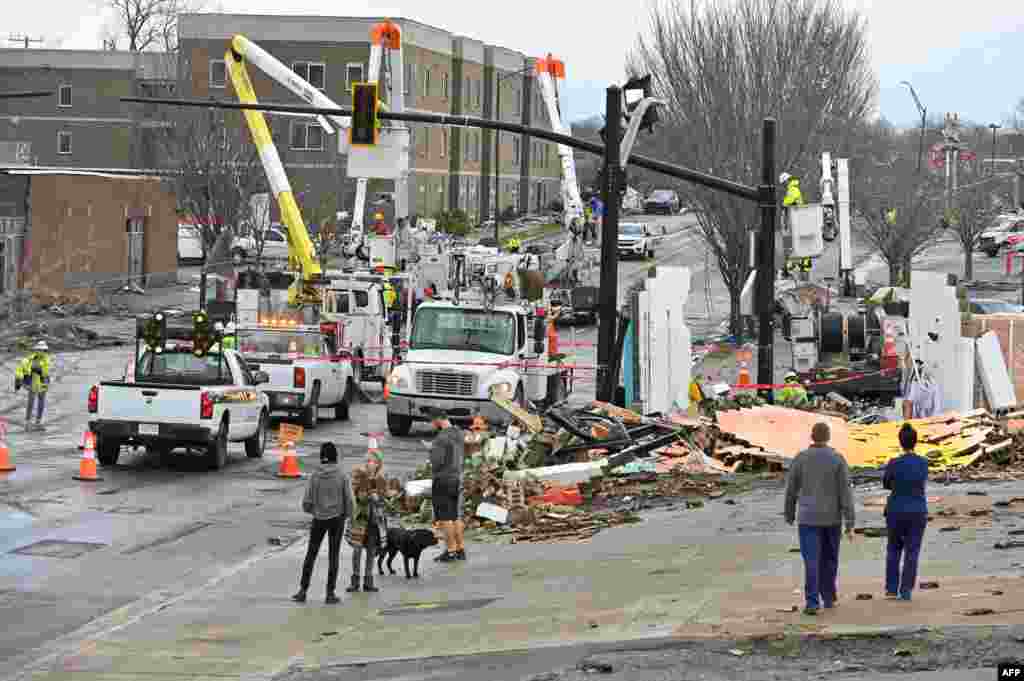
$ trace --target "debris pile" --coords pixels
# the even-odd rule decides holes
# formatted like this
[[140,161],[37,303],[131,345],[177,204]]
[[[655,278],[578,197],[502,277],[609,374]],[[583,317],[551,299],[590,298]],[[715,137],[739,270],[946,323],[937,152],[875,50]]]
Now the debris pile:
[[46,341],[51,351],[61,351],[82,350],[123,345],[125,341],[119,338],[103,336],[96,332],[68,321],[57,320],[52,322],[25,321],[8,325],[0,334],[0,345],[6,352],[24,352],[40,341]]

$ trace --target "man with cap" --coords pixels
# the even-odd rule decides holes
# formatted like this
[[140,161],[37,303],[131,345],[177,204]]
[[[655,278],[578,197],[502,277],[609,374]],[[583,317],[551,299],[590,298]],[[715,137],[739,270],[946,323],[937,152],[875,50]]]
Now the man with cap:
[[374,232],[377,236],[390,236],[391,231],[387,224],[384,221],[384,214],[379,212],[374,215],[375,222],[372,228]]
[[789,407],[797,407],[805,405],[809,399],[806,389],[800,384],[798,374],[794,371],[790,371],[785,375],[784,382],[785,386],[779,391],[779,402],[783,405]]
[[302,509],[313,516],[310,528],[310,537],[301,576],[300,589],[291,599],[297,602],[305,602],[314,567],[324,536],[328,534],[328,557],[329,563],[326,594],[326,603],[331,604],[339,602],[336,592],[341,541],[347,518],[352,517],[354,505],[350,483],[347,477],[338,467],[338,453],[334,443],[326,442],[321,447],[321,468],[311,477],[302,502]]
[[434,510],[434,519],[441,529],[445,539],[446,549],[435,559],[440,562],[450,562],[466,559],[464,543],[464,525],[461,519],[463,502],[462,481],[465,453],[465,437],[462,430],[452,424],[443,410],[436,408],[430,408],[428,415],[434,428],[438,433],[431,445],[430,456],[432,475],[432,499]]
[[[27,357],[19,363],[15,371],[15,387],[17,392],[24,385],[28,390],[28,398],[26,410],[26,430],[42,430],[42,416],[44,411],[47,391],[50,378],[51,359],[48,353],[48,344],[44,341],[39,341]],[[34,404],[36,408],[35,424],[31,423]]]

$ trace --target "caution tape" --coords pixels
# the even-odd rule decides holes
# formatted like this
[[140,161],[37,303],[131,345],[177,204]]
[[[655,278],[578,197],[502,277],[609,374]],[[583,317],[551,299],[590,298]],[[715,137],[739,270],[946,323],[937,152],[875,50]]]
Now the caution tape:
[[[804,387],[816,386],[843,383],[868,377],[895,373],[901,371],[898,369],[882,369],[882,370],[871,372],[861,372],[847,375],[841,378],[801,382],[797,385]],[[784,384],[737,384],[729,386],[733,389],[754,390],[781,389],[792,386],[793,384],[782,383]]]
[[603,368],[599,365],[563,364],[556,364],[525,360],[513,360],[502,362],[448,362],[421,360],[396,360],[392,358],[373,358],[339,357],[336,361],[357,364],[387,364],[404,365],[415,364],[437,366],[470,367],[525,368],[559,369],[569,369],[585,371],[596,371]]

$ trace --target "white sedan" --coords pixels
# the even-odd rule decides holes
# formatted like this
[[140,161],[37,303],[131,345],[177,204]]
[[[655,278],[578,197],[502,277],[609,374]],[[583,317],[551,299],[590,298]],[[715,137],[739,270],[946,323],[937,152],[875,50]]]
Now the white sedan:
[[[262,256],[266,259],[287,259],[289,255],[289,247],[284,226],[276,225],[264,231]],[[255,258],[257,254],[257,241],[252,235],[251,236],[237,237],[232,248],[232,255],[236,263],[251,258]]]

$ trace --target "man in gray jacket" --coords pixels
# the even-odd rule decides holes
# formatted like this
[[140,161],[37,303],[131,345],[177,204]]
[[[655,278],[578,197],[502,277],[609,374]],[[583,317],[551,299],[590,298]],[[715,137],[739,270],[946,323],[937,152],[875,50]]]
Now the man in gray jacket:
[[842,524],[845,519],[847,537],[852,539],[855,522],[854,504],[849,479],[848,465],[842,455],[828,445],[830,438],[830,427],[825,423],[816,423],[812,429],[812,446],[798,454],[790,468],[785,497],[785,521],[792,525],[796,520],[799,505],[799,544],[805,567],[805,614],[816,615],[822,600],[825,608],[835,607],[837,596],[837,584],[839,549]]
[[435,559],[440,562],[449,562],[466,559],[463,536],[464,526],[462,519],[464,497],[462,490],[465,453],[465,442],[462,430],[453,425],[441,409],[432,409],[429,413],[433,427],[439,432],[431,444],[430,457],[432,476],[432,499],[435,519],[441,528],[446,540],[446,550]]
[[336,587],[339,565],[340,546],[346,519],[351,516],[354,507],[351,486],[348,478],[338,467],[338,453],[335,446],[328,442],[321,446],[321,467],[310,479],[302,504],[304,511],[313,515],[307,552],[303,566],[299,591],[291,598],[297,602],[305,602],[313,570],[324,535],[328,535],[328,557],[329,561],[326,603],[331,604],[338,603]]

